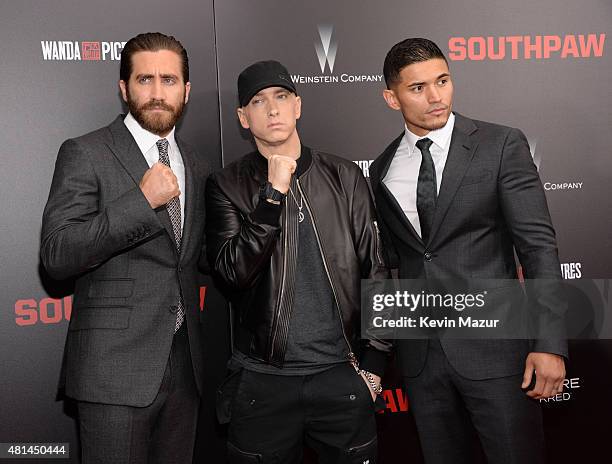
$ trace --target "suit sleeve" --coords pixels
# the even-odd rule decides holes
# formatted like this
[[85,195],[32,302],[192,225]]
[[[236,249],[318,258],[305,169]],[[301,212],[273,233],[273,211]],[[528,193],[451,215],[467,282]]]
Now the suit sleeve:
[[235,206],[220,187],[214,174],[207,181],[206,194],[207,224],[206,228],[207,244],[207,256],[211,270],[220,277],[230,288],[243,289],[251,288],[257,281],[262,269],[269,264],[274,246],[281,232],[280,219],[283,206],[262,202],[250,213],[244,213]]
[[103,207],[99,187],[99,182],[88,150],[76,140],[67,140],[60,148],[56,163],[48,200],[43,215],[41,237],[41,260],[48,273],[55,279],[63,279],[77,275],[97,266],[126,248],[132,246],[156,233],[163,228],[156,215],[137,185],[113,199],[104,202]]
[[[558,322],[563,320],[567,303],[561,291],[561,274],[555,235],[544,192],[538,173],[531,156],[528,143],[523,133],[517,129],[511,129],[506,138],[503,149],[500,169],[499,190],[504,218],[511,233],[514,245],[526,279],[535,281],[534,290],[531,295],[538,310],[545,312],[545,320]],[[554,333],[554,336],[536,340],[531,351],[546,352],[567,356],[567,342],[560,323],[556,333],[548,329],[548,334]]]
[[[355,246],[361,266],[361,279],[373,279],[380,280],[389,278],[390,274],[385,264],[380,235],[375,212],[368,185],[359,168],[355,166],[354,184],[352,198],[351,216]],[[361,368],[380,376],[384,373],[388,356],[392,348],[392,342],[375,337],[371,332],[367,332],[361,336],[364,340],[364,348],[361,355],[360,364]],[[370,317],[365,314],[361,317]]]

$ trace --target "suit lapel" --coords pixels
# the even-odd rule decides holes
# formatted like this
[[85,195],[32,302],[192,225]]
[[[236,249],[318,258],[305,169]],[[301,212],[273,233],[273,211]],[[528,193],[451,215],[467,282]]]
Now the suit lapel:
[[[148,164],[146,160],[133,137],[123,122],[124,115],[119,115],[109,127],[112,137],[112,142],[107,145],[117,159],[128,173],[135,183],[138,186],[144,174],[149,168]],[[176,251],[176,245],[171,221],[168,213],[166,207],[160,207],[155,210],[158,218],[164,227]]]
[[124,123],[122,114],[114,120],[109,127],[112,137],[112,143],[106,145],[112,152],[138,186],[144,174],[149,167],[136,142]]
[[478,144],[469,136],[478,129],[472,121],[455,113],[455,124],[452,135],[447,160],[444,169],[430,236],[430,242],[432,241],[444,218],[473,157]]
[[384,183],[383,180],[387,173],[397,150],[404,136],[403,132],[389,145],[380,157],[379,174],[375,174],[372,179],[374,183],[373,189],[376,193],[377,189],[386,201],[384,205],[378,206],[392,214],[385,214],[385,220],[389,226],[394,229],[397,236],[403,238],[409,245],[419,248],[423,247],[422,240],[404,213],[396,198],[387,187]]
[[181,241],[181,246],[180,261],[184,258],[189,243],[190,237],[189,231],[193,230],[192,227],[194,219],[195,207],[197,203],[197,192],[195,188],[195,171],[194,167],[195,159],[195,153],[190,150],[184,143],[177,138],[176,141],[182,157],[185,170],[185,197],[183,231]]

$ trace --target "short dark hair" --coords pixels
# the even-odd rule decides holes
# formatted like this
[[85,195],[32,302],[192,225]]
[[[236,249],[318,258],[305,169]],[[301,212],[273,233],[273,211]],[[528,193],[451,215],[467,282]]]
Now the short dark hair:
[[440,49],[433,41],[423,38],[408,38],[394,45],[386,55],[383,68],[383,72],[387,88],[398,81],[401,70],[405,67],[416,62],[421,62],[440,58],[447,62],[446,58]]
[[182,63],[182,76],[185,83],[189,81],[189,65],[187,53],[184,47],[175,37],[166,35],[158,32],[149,32],[140,34],[130,39],[125,45],[121,53],[120,70],[120,79],[126,82],[128,82],[132,72],[132,57],[135,53],[143,51],[149,51],[153,52],[163,50],[175,51],[181,57]]

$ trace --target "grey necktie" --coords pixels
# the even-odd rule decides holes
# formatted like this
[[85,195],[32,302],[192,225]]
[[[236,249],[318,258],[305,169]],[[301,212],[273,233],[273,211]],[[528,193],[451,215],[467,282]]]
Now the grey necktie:
[[[181,207],[179,197],[177,196],[170,200],[166,205],[167,210],[171,221],[178,253],[180,253],[182,231],[181,222]],[[156,143],[159,153],[159,162],[171,168],[168,152],[169,141],[164,138],[158,140]],[[182,296],[180,296],[178,304],[175,331],[176,332],[180,327],[183,322],[185,315],[185,311]]]

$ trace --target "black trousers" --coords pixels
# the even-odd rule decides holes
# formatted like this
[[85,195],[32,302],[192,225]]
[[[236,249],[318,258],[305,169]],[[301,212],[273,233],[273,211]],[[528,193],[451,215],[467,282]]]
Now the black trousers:
[[184,323],[174,337],[172,348],[159,391],[153,403],[143,408],[119,405],[112,405],[78,401],[78,408],[82,464],[97,464],[192,463],[199,402],[199,398],[194,378],[186,328]]
[[482,380],[469,380],[459,375],[449,363],[438,340],[430,340],[424,371],[417,377],[405,379],[410,404],[415,420],[426,464],[468,464],[473,462],[473,430],[475,429],[489,464],[539,464],[544,462],[544,440],[541,409],[538,402],[527,397],[521,389],[522,374],[508,377]]
[[303,447],[305,443],[317,452],[321,464],[367,463],[375,464],[377,455],[377,443],[374,407],[369,388],[348,362],[314,375],[296,376],[286,376],[263,374],[242,369],[232,403],[228,442],[229,463],[240,463],[289,464],[302,462]]

